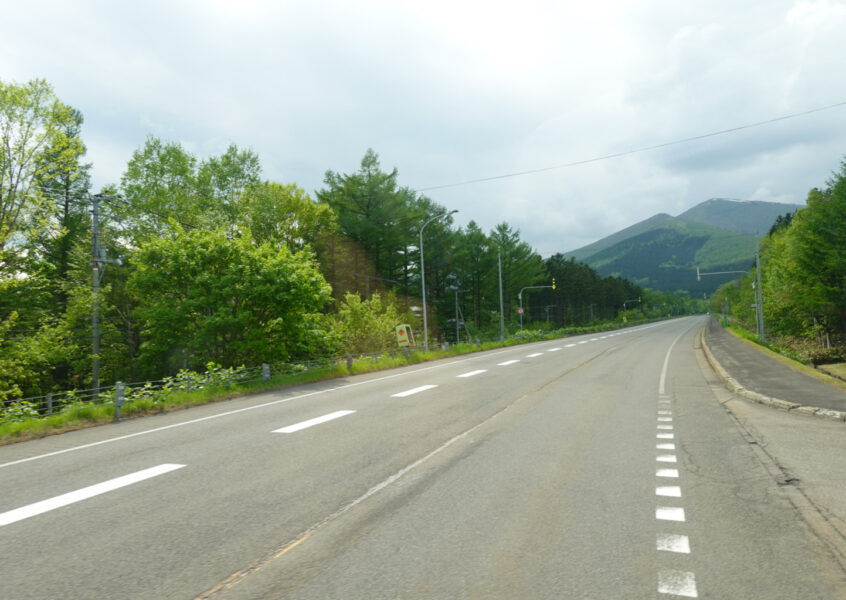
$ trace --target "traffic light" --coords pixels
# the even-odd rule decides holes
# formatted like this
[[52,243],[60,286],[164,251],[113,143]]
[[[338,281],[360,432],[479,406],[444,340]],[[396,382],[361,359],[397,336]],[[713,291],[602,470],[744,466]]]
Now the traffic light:
[[555,283],[555,279],[553,276],[552,281],[552,286],[551,286],[554,291],[556,288]]

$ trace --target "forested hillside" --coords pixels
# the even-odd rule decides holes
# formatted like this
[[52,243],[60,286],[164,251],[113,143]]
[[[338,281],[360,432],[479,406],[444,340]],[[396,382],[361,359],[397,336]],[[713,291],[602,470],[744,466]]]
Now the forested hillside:
[[[736,278],[736,272],[746,270],[754,257],[755,234],[765,235],[777,217],[791,216],[800,206],[767,202],[749,202],[721,199],[712,199],[701,203],[676,217],[661,213],[585,247],[569,253],[605,275],[626,277],[639,285],[659,290],[698,297],[714,292],[721,284]],[[722,274],[696,279],[697,267],[703,272]]]
[[500,271],[504,317],[509,333],[519,328],[518,299],[523,289],[524,325],[547,329],[602,319],[621,319],[628,310],[666,314],[694,310],[690,301],[652,294],[620,277],[603,277],[588,267],[557,255],[545,260],[505,221],[485,232],[473,221],[456,228],[448,208],[402,185],[397,170],[384,170],[376,153],[368,149],[355,173],[326,172],[324,185],[312,196],[294,183],[266,180],[258,154],[234,143],[218,156],[197,157],[179,143],[149,136],[132,155],[120,180],[94,194],[82,134],[83,114],[58,100],[48,82],[37,80],[23,84],[0,82],[0,295],[0,400],[113,382],[160,378],[183,369],[204,369],[207,363],[229,366],[380,350],[393,345],[393,326],[409,322],[419,334],[422,320],[421,267],[423,260],[431,340],[454,340],[457,324],[463,339],[500,337]]

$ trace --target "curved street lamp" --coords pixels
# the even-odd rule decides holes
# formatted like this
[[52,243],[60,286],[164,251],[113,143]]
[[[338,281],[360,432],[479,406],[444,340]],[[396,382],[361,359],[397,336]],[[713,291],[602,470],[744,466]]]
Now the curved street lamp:
[[427,225],[434,221],[447,217],[458,212],[457,209],[431,218],[422,225],[419,231],[419,240],[421,271],[421,280],[423,307],[424,350],[428,353],[428,338],[427,315],[426,299],[425,278],[424,253],[423,246],[423,231]]

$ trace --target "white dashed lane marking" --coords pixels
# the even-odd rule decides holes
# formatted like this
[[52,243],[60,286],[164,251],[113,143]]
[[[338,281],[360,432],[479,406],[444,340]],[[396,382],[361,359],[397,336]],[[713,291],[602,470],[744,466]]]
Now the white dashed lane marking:
[[688,554],[690,553],[690,545],[688,536],[684,535],[670,534],[662,534],[657,534],[656,544],[657,550]]
[[659,571],[659,580],[658,589],[659,593],[670,594],[684,597],[697,598],[698,594],[696,588],[694,573],[688,572],[671,570]]
[[674,478],[678,478],[679,474],[677,469],[662,468],[656,470],[656,476],[659,477]]
[[0,526],[4,526],[63,507],[158,476],[185,467],[183,464],[162,464],[157,466],[126,475],[32,504],[0,514]]
[[657,486],[656,489],[656,495],[664,497],[672,497],[681,498],[681,488],[678,486]]
[[390,397],[405,397],[409,396],[431,389],[438,387],[437,385],[425,385],[419,387],[408,390],[394,394]]
[[516,359],[512,359],[514,360],[510,360],[500,363],[498,363],[498,366],[506,366],[517,363],[520,361]]
[[355,410],[341,410],[294,424],[274,430],[273,433],[293,433],[324,423],[355,413]]
[[663,520],[679,522],[685,522],[685,512],[683,507],[662,507],[658,506],[655,515],[657,520]]
[[487,372],[487,370],[483,369],[479,370],[476,370],[465,373],[457,376],[459,378],[466,378],[481,374]]

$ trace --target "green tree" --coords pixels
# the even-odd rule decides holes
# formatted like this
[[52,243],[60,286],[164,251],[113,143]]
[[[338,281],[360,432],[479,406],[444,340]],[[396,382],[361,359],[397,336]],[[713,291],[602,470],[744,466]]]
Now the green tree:
[[197,195],[196,158],[174,142],[165,142],[151,135],[141,148],[134,152],[122,177],[120,188],[127,203],[116,207],[125,222],[132,246],[137,247],[147,239],[158,236],[172,229],[172,221],[180,221],[187,226],[200,226],[202,216]]
[[[24,224],[36,230],[43,225],[47,218],[45,207],[48,201],[40,184],[48,177],[77,164],[77,158],[82,154],[79,136],[68,136],[68,128],[74,128],[78,114],[56,97],[51,86],[45,80],[37,79],[24,84],[6,83],[0,81],[0,271],[8,266],[13,257],[9,253],[9,245],[17,234],[21,234]],[[19,248],[23,241],[17,240],[13,244]],[[50,159],[45,161],[45,154],[50,154]]]
[[256,245],[248,238],[228,239],[224,233],[193,230],[168,238],[157,238],[147,241],[131,259],[137,269],[130,277],[129,288],[139,302],[138,315],[142,323],[141,356],[149,369],[173,371],[181,367],[199,367],[211,360],[225,366],[280,361],[325,351],[325,335],[320,325],[320,313],[329,299],[330,290],[309,252],[291,252],[286,246]]
[[239,212],[243,222],[243,227],[257,243],[267,243],[286,246],[292,250],[301,250],[307,247],[317,250],[326,235],[335,231],[337,227],[337,217],[328,205],[314,202],[303,189],[294,184],[287,185],[269,182],[262,182],[246,188],[241,195]]
[[342,243],[333,245],[325,262],[329,272],[336,276],[329,276],[337,298],[341,298],[345,290],[366,290],[371,282],[379,281],[401,286],[406,297],[414,285],[412,271],[417,263],[416,252],[418,227],[429,217],[444,211],[429,200],[398,184],[398,171],[394,169],[388,173],[382,171],[378,156],[372,149],[368,149],[356,173],[343,175],[327,170],[324,181],[326,187],[316,193],[318,200],[330,206],[337,216],[340,230],[353,245]]

